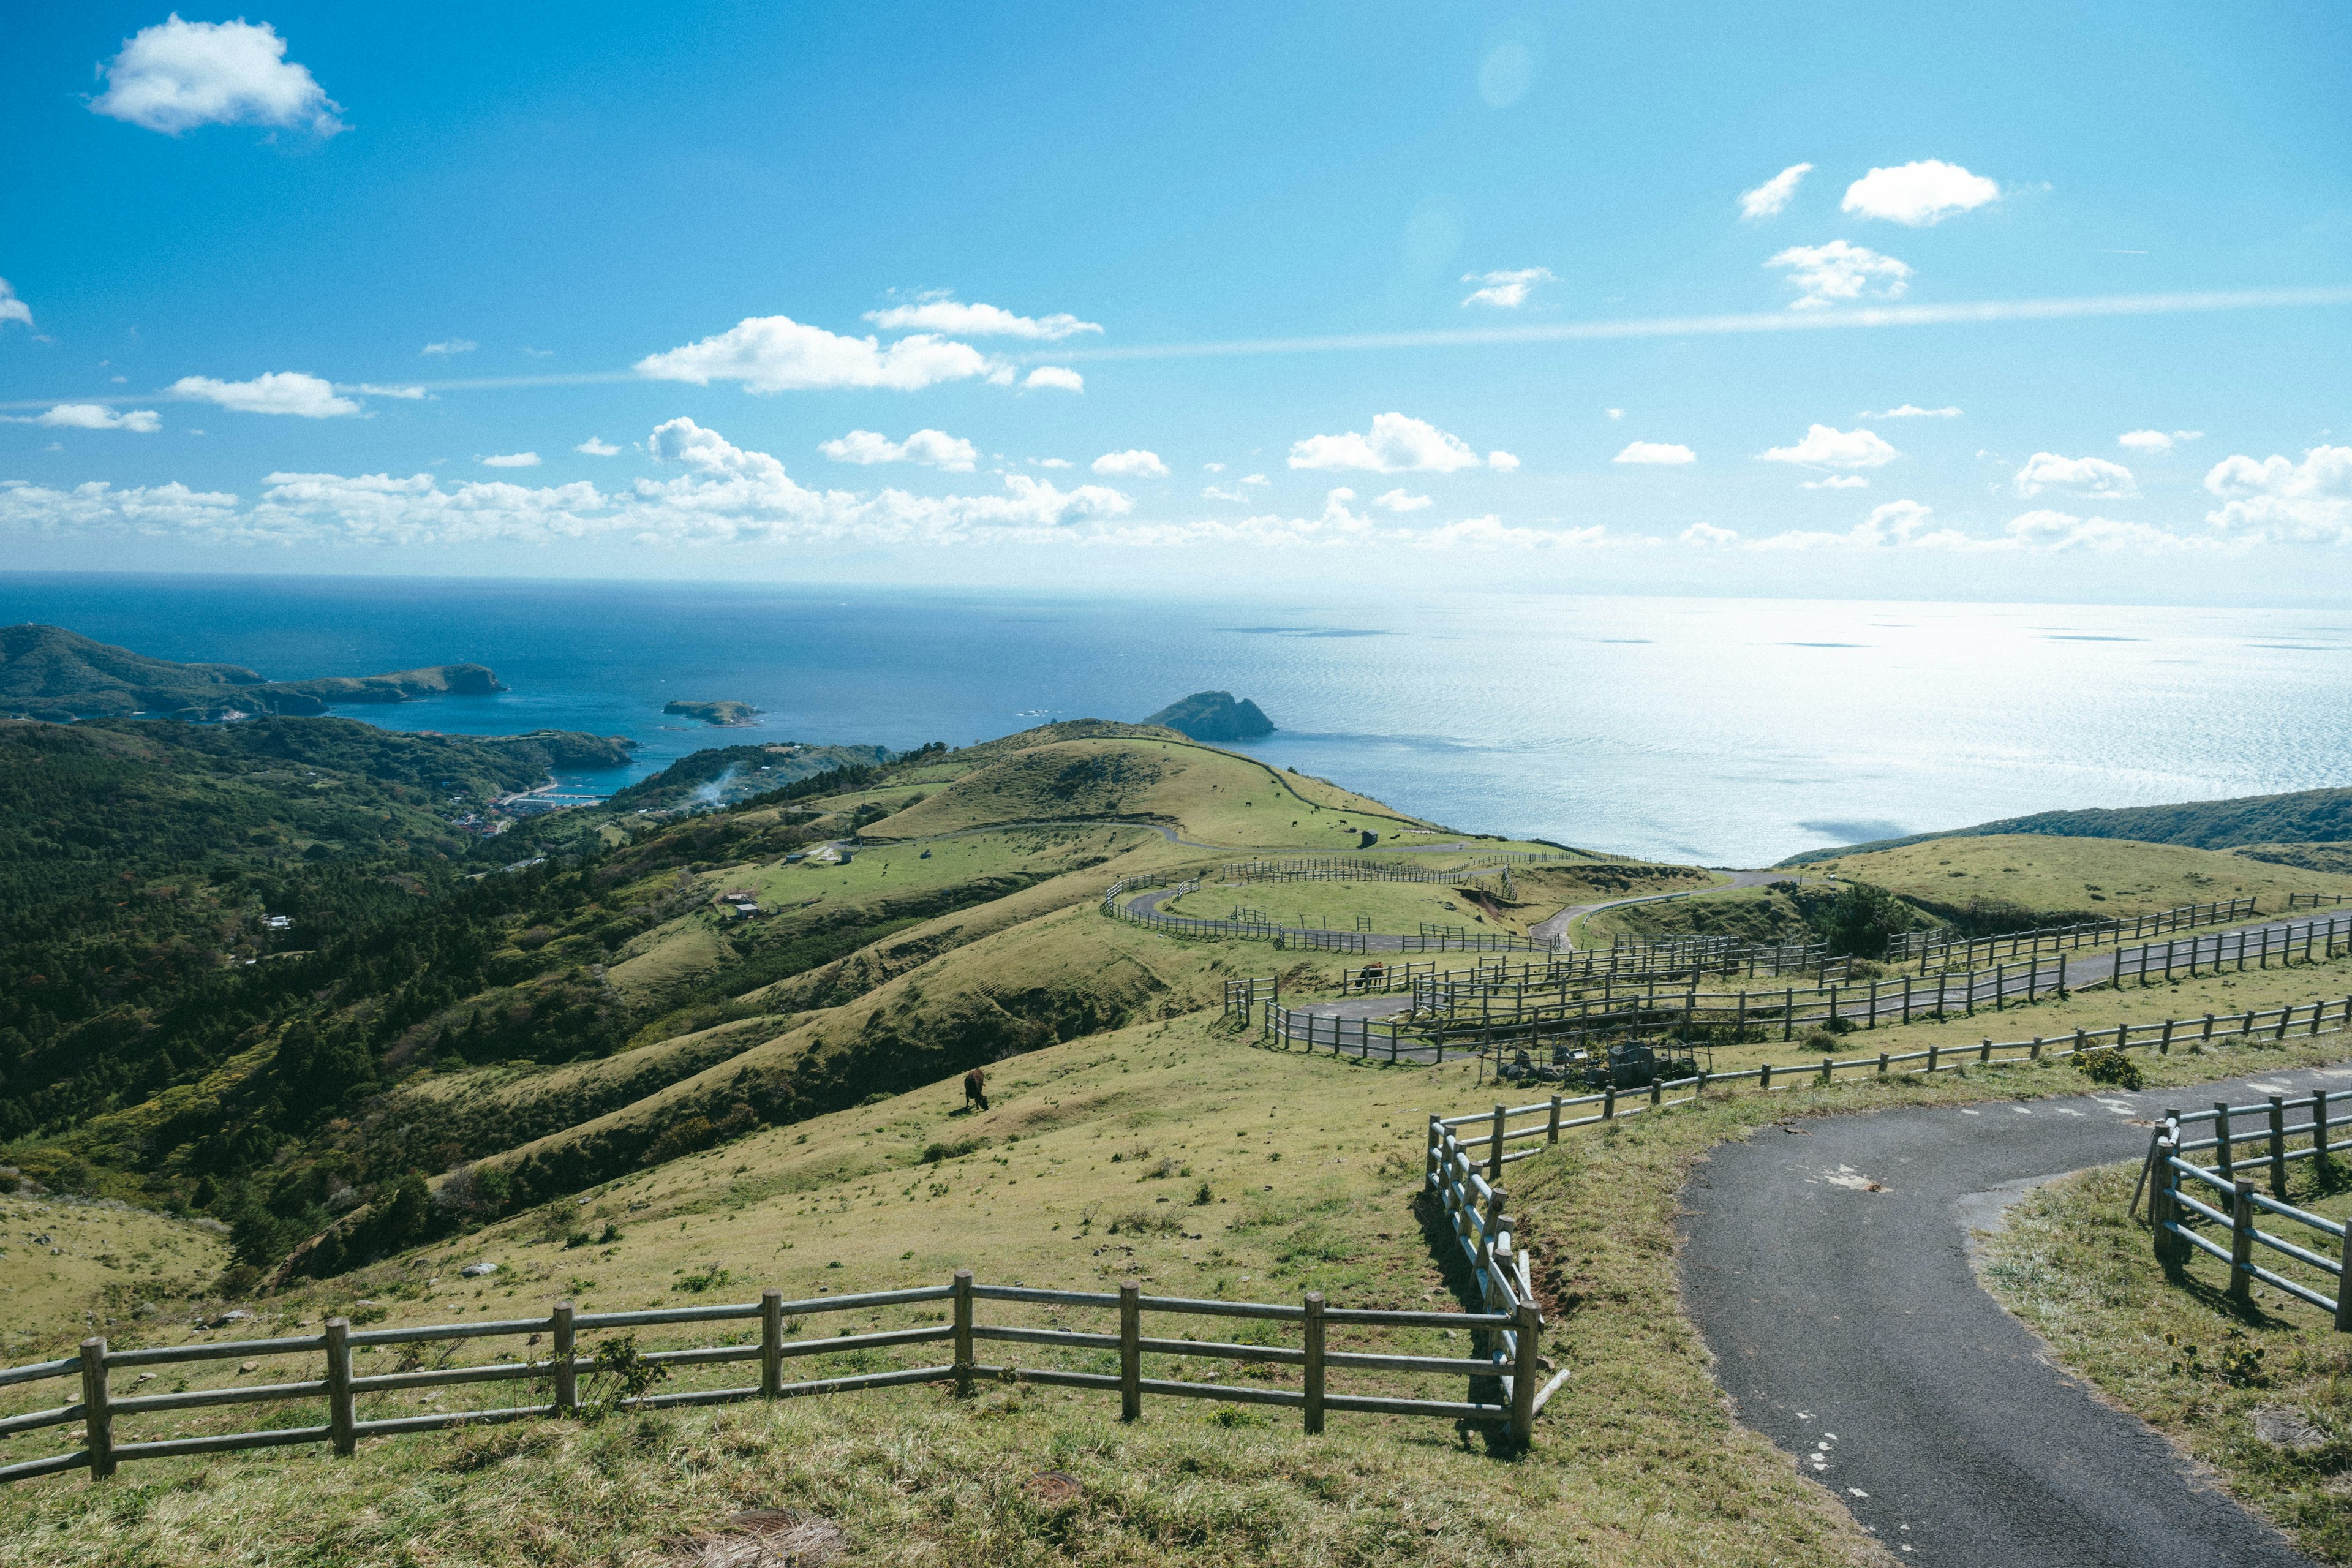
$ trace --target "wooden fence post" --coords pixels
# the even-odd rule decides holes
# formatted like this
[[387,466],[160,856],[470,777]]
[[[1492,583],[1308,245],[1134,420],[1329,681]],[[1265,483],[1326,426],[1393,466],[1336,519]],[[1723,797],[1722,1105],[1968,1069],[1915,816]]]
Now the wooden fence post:
[[772,1400],[781,1397],[782,1379],[782,1292],[776,1288],[762,1290],[761,1302],[761,1361],[762,1397]]
[[2284,1100],[2281,1094],[2270,1094],[2268,1100],[2270,1189],[2273,1197],[2284,1199],[2286,1194],[2287,1175],[2286,1169]]
[[1444,1138],[1443,1120],[1433,1114],[1429,1120],[1428,1142],[1425,1160],[1424,1188],[1436,1184],[1440,1168]]
[[2173,1200],[2177,1173],[2170,1168],[2176,1144],[2159,1131],[2154,1144],[2152,1161],[2154,1175],[2150,1194],[2150,1220],[2155,1255],[2160,1264],[2171,1261],[2174,1255],[2176,1239],[2166,1227],[2177,1219],[2178,1211]]
[[2347,1234],[2339,1252],[2336,1300],[2333,1327],[2335,1331],[2341,1333],[2352,1333],[2352,1226],[2347,1226]]
[[2228,1102],[2217,1100],[2214,1104],[2217,1144],[2217,1166],[2221,1174],[2226,1178],[2234,1179],[2234,1163]]
[[330,1435],[332,1449],[338,1456],[348,1457],[353,1453],[356,1441],[356,1426],[352,1383],[352,1373],[349,1342],[350,1321],[341,1317],[328,1317],[324,1328]]
[[553,1306],[551,1317],[551,1356],[554,1409],[559,1415],[569,1415],[576,1409],[577,1402],[575,1308],[572,1302],[562,1300]]
[[2314,1146],[2314,1166],[2318,1180],[2323,1188],[2332,1181],[2332,1168],[2328,1126],[2329,1114],[2326,1090],[2315,1089],[2312,1095],[2312,1114]]
[[2241,1302],[2249,1299],[2252,1281],[2253,1220],[2252,1201],[2252,1183],[2242,1179],[2233,1181],[2231,1212],[2232,1232],[2231,1278],[2227,1294]]
[[1139,1421],[1141,1411],[1139,1335],[1140,1331],[1139,1281],[1131,1279],[1121,1282],[1118,1292],[1122,1422]]
[[1304,1386],[1303,1424],[1306,1436],[1319,1436],[1324,1429],[1325,1371],[1325,1299],[1320,1291],[1308,1291],[1304,1297]]
[[1562,1096],[1555,1092],[1550,1099],[1547,1142],[1557,1143],[1559,1135],[1562,1102]]
[[1516,1340],[1509,1434],[1512,1446],[1522,1448],[1532,1442],[1535,1401],[1540,1372],[1539,1349],[1542,1319],[1540,1310],[1533,1301],[1521,1300],[1517,1308]]
[[971,1399],[971,1369],[979,1359],[971,1351],[971,1269],[955,1269],[955,1293],[950,1300],[955,1310],[955,1337],[950,1342],[955,1349],[955,1396],[959,1399]]
[[1927,1072],[1931,1075],[1939,1070],[1939,1061],[1940,1047],[1938,1043],[1931,1042],[1928,1052],[1928,1058]]
[[100,1479],[110,1478],[115,1471],[105,1339],[94,1336],[80,1342],[80,1373],[87,1437],[84,1445],[92,1478]]

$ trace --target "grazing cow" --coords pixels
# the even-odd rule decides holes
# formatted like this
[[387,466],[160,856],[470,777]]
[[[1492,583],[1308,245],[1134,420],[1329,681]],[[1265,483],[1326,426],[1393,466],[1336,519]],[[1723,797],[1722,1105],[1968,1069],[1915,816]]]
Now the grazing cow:
[[989,1108],[987,1098],[984,1091],[986,1075],[982,1069],[975,1068],[964,1076],[963,1086],[966,1098],[965,1104],[967,1110],[976,1106],[980,1111],[986,1111]]

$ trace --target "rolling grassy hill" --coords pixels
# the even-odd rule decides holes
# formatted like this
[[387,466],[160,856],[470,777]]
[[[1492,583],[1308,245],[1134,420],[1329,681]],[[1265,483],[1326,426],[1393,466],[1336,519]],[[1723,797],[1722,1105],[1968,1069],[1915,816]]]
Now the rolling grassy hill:
[[2011,906],[2049,925],[2147,912],[2198,902],[2253,895],[2270,912],[2284,910],[2289,891],[2345,891],[2344,876],[2256,860],[2234,854],[2170,844],[2147,844],[2118,838],[2011,835],[1938,839],[1807,862],[1806,869],[1876,883],[1934,914],[1957,919],[1977,905]]
[[1940,832],[1801,852],[1778,864],[1794,866],[1956,837],[2028,835],[2085,838],[2116,838],[2206,848],[2352,840],[2352,788],[2336,788],[2147,806],[2046,812]]

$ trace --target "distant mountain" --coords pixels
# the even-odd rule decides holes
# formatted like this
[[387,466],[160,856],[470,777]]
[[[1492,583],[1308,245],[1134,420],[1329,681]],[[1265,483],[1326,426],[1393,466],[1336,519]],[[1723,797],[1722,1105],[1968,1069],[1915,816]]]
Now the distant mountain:
[[2336,788],[2138,807],[2053,811],[1941,832],[1806,851],[1779,863],[1792,866],[1948,837],[2021,834],[2126,839],[2216,849],[2261,845],[2267,852],[2256,858],[2299,865],[2268,850],[2268,847],[2296,844],[2327,844],[2352,838],[2352,788]]
[[1222,742],[1257,739],[1273,733],[1276,728],[1252,700],[1237,700],[1227,691],[1207,691],[1188,696],[1142,721],[1143,724],[1165,726],[1197,741]]
[[0,628],[0,715],[58,721],[135,714],[206,721],[235,714],[319,715],[331,704],[401,702],[432,695],[482,695],[506,689],[488,668],[477,664],[444,665],[376,675],[272,681],[246,668],[216,663],[180,663],[145,656],[59,627],[29,623]]

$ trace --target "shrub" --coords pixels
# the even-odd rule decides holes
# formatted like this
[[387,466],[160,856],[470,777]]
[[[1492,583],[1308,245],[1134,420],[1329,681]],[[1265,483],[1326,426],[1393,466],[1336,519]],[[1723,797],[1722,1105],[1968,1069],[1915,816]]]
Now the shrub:
[[2129,1090],[2139,1090],[2144,1085],[2144,1078],[2138,1064],[2122,1051],[2111,1047],[2081,1053],[2074,1058],[2076,1068],[2094,1082]]

